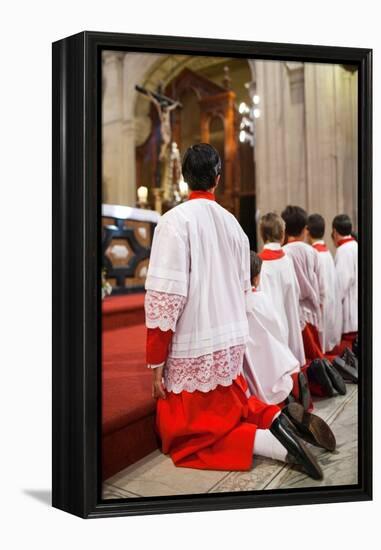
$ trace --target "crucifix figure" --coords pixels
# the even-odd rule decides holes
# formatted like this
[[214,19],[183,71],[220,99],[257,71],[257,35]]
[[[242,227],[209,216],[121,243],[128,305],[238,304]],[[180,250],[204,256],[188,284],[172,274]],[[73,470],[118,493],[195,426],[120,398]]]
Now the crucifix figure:
[[170,113],[178,107],[181,108],[182,104],[178,101],[176,101],[166,96],[161,93],[161,86],[158,92],[152,92],[140,86],[136,85],[135,87],[137,91],[147,96],[149,99],[155,106],[158,112],[160,122],[161,144],[159,159],[161,162],[166,158],[169,145],[170,145],[172,136],[171,129],[171,124]]

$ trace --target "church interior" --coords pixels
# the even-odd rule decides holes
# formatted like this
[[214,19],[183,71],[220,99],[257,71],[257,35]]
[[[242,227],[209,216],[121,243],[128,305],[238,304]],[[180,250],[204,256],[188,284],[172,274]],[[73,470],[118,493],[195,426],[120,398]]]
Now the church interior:
[[[103,256],[102,289],[102,473],[104,498],[116,498],[312,486],[319,484],[269,459],[259,459],[251,472],[206,472],[175,468],[168,457],[160,454],[154,427],[155,403],[151,396],[151,372],[145,366],[144,286],[154,229],[161,215],[187,199],[188,188],[181,175],[181,158],[187,148],[194,143],[207,142],[217,148],[222,160],[222,176],[216,191],[216,200],[237,218],[248,237],[252,250],[261,250],[258,222],[261,215],[271,211],[281,212],[287,204],[297,204],[310,213],[318,212],[326,219],[328,227],[337,213],[349,214],[357,233],[357,70],[350,66],[202,56],[104,51],[102,61],[102,248]],[[316,404],[321,416],[332,425],[340,423],[345,466],[334,454],[327,458],[329,474],[323,484],[356,484],[357,444],[357,388],[353,385],[345,396]],[[330,236],[326,235],[327,244],[333,252]]]

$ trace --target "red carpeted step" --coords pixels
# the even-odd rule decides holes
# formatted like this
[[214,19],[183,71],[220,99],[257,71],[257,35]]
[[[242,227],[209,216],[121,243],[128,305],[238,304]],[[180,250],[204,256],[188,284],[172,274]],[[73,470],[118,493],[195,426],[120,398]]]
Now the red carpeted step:
[[145,292],[134,294],[130,294],[119,296],[110,296],[104,299],[102,303],[102,324],[103,330],[111,330],[118,328],[140,324],[144,324],[144,302]]
[[145,345],[146,333],[144,324],[103,332],[103,375],[102,379],[103,399],[102,409],[103,413],[103,432],[115,431],[127,423],[133,421],[142,416],[154,413],[155,404],[151,394],[151,372],[145,365]]
[[[151,371],[146,367],[145,358],[146,331],[144,323],[144,294],[123,296],[104,302],[104,311],[109,318],[103,325],[102,344],[103,359],[102,364],[102,478],[106,479],[145,456],[157,448],[158,442],[155,433],[155,404],[151,394]],[[143,322],[137,323],[138,315],[142,315]]]

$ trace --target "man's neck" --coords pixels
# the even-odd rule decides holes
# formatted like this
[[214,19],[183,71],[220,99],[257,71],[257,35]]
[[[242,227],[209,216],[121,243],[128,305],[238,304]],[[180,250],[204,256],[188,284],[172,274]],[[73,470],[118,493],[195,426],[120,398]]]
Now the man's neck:
[[297,236],[288,236],[287,241],[288,243],[293,242],[304,242],[303,236],[301,235]]
[[214,201],[216,200],[216,198],[214,193],[214,189],[213,187],[211,191],[201,190],[191,190],[188,196],[188,200],[200,198],[207,199]]
[[346,241],[348,240],[352,240],[353,239],[352,235],[341,235],[337,233],[336,236],[335,244],[336,248],[337,248]]
[[310,238],[311,244],[312,245],[316,243],[324,243],[324,239],[322,238],[311,238],[313,237]]

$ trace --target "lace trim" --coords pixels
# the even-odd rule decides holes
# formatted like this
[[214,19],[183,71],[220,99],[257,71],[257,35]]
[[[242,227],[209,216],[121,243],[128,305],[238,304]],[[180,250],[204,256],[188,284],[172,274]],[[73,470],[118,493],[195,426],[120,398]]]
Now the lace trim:
[[175,294],[170,294],[163,292],[147,290],[145,297],[145,302],[146,324],[147,328],[160,328],[160,330],[165,331],[171,330],[175,332],[176,323],[184,308],[187,298],[183,296]]
[[177,394],[183,391],[193,392],[197,390],[205,393],[215,389],[218,385],[225,386],[230,386],[239,373],[243,362],[244,351],[246,346],[241,344],[194,358],[178,358],[168,357],[164,372],[164,377],[166,390]]

